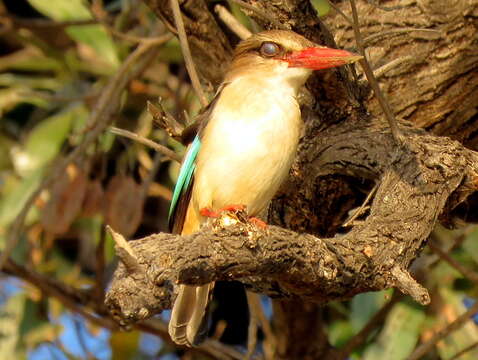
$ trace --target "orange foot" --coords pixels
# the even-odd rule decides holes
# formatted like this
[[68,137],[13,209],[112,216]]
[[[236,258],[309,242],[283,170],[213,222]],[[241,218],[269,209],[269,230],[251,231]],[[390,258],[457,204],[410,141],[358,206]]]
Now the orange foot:
[[203,208],[199,211],[202,216],[208,217],[215,218],[219,217],[221,213],[226,212],[234,212],[243,211],[247,208],[245,207],[247,206],[239,204],[235,204],[233,205],[229,205],[222,208],[216,211],[209,208]]
[[258,218],[254,217],[251,217],[248,219],[249,223],[250,223],[264,230],[267,228],[267,223]]
[[216,218],[220,216],[220,213],[209,208],[208,208],[204,207],[206,208],[201,208],[199,211],[201,216],[213,218]]
[[[216,211],[206,207],[200,209],[200,215],[206,217],[212,218],[216,218],[220,217],[221,213],[226,212],[235,212],[242,211],[246,210],[246,206],[241,204],[236,204],[232,205],[228,205]],[[263,229],[267,229],[267,223],[258,218],[254,217],[249,217],[248,222],[257,227]]]

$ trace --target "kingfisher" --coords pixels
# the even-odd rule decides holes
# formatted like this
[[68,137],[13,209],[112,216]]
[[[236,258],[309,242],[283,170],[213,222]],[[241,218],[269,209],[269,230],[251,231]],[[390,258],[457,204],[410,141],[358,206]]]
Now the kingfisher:
[[[225,210],[241,207],[246,208],[248,215],[252,217],[264,210],[288,174],[295,156],[302,125],[300,109],[297,99],[299,90],[314,70],[330,68],[353,62],[362,57],[347,51],[320,46],[291,31],[271,30],[258,33],[239,43],[235,49],[230,67],[214,98],[201,115],[202,119],[196,136],[189,146],[183,161],[173,195],[169,213],[169,221],[172,232],[185,235],[198,231],[207,218]],[[209,283],[201,286],[179,285],[178,294],[174,303],[169,324],[169,333],[173,341],[180,345],[197,346],[207,337],[208,320],[206,315],[214,283]]]

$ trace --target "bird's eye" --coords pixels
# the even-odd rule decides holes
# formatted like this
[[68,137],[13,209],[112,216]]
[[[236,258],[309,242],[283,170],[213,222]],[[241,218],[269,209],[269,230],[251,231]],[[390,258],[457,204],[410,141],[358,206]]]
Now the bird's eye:
[[265,42],[261,45],[260,52],[263,56],[269,57],[272,57],[278,55],[280,48],[278,44],[271,42]]

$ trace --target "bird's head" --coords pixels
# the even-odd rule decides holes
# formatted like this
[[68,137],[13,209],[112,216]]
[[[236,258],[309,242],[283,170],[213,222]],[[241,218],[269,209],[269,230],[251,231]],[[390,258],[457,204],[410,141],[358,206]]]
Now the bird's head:
[[245,74],[255,74],[263,76],[278,76],[292,80],[298,87],[305,82],[313,70],[320,70],[339,66],[357,61],[362,57],[344,50],[329,48],[315,44],[302,36],[291,31],[281,30],[271,30],[255,34],[238,44],[235,50],[233,59],[227,78],[232,81],[236,76],[241,76]]

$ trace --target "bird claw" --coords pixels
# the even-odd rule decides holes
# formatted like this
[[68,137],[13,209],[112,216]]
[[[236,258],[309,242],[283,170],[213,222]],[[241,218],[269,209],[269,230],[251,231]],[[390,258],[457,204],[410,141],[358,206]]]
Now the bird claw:
[[[229,205],[222,208],[216,211],[206,207],[199,210],[201,216],[212,218],[219,218],[223,213],[228,212],[233,212],[236,216],[240,215],[238,219],[242,219],[239,221],[246,221],[252,225],[262,229],[267,229],[267,223],[256,217],[248,217],[246,211],[246,206],[241,204],[232,204],[234,205]],[[242,212],[244,214],[237,214]]]
[[200,215],[205,217],[214,218],[218,218],[220,215],[220,213],[209,208],[204,207],[206,208],[201,208],[199,211]]
[[248,222],[255,226],[264,230],[267,229],[267,223],[260,219],[255,217],[250,217],[248,220]]
[[222,208],[216,211],[209,208],[201,208],[199,211],[200,215],[205,217],[216,218],[220,217],[222,213],[227,212],[233,212],[235,213],[246,210],[246,206],[241,204],[232,204],[234,205],[229,205]]

